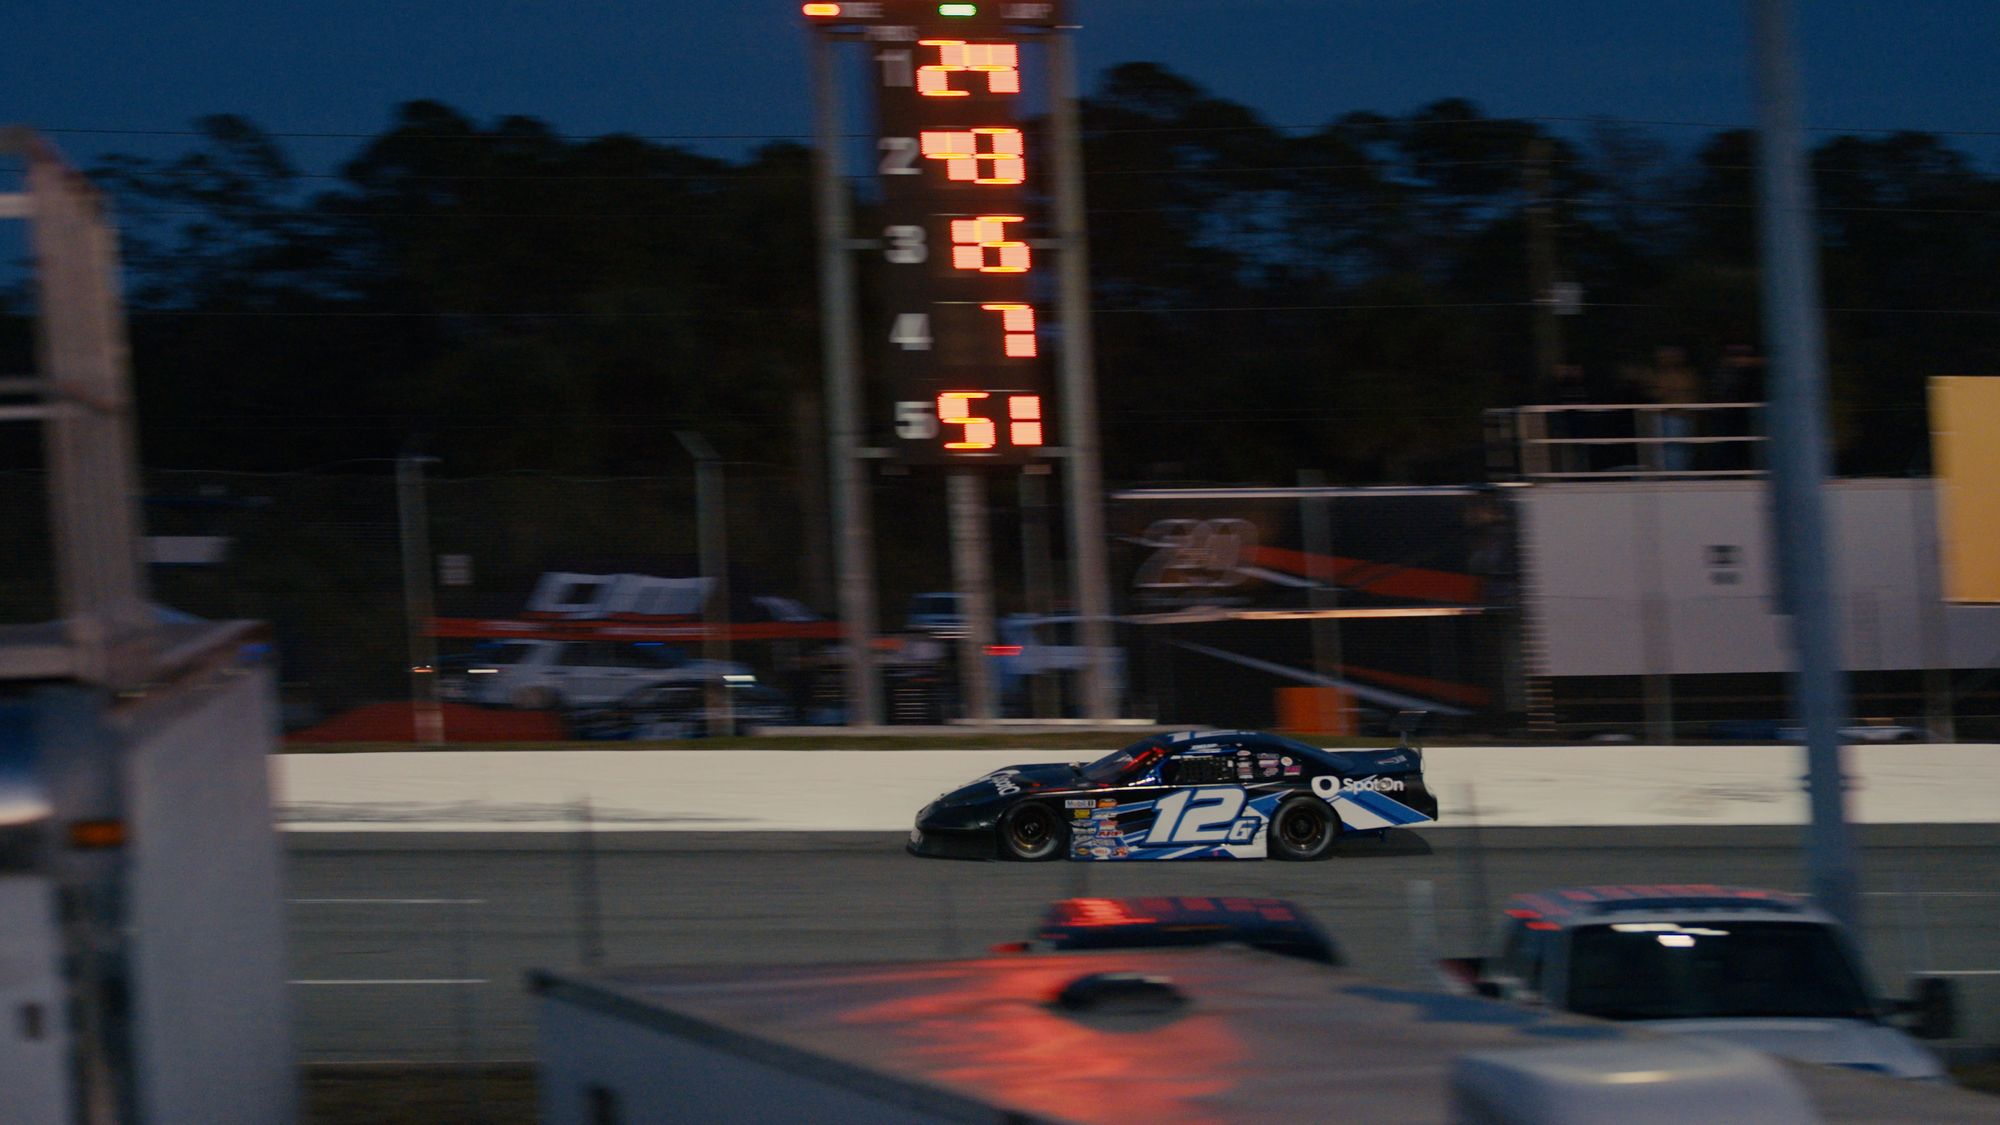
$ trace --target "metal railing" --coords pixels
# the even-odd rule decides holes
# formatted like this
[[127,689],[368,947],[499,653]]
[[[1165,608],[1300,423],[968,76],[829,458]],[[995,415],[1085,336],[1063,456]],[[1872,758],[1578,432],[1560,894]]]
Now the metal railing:
[[101,194],[45,141],[24,126],[0,128],[0,157],[23,166],[24,191],[0,193],[0,218],[26,221],[32,255],[38,348],[35,373],[0,378],[0,398],[28,400],[0,406],[0,422],[40,424],[46,453],[56,581],[58,644],[22,643],[18,629],[0,649],[0,676],[26,678],[64,676],[120,688],[144,682],[150,673],[152,618],[147,606],[146,575],[140,562],[133,423],[114,227]]
[[1490,468],[1521,481],[1656,478],[1743,478],[1765,476],[1761,453],[1768,436],[1759,432],[1764,404],[1751,402],[1716,403],[1530,405],[1486,412]]

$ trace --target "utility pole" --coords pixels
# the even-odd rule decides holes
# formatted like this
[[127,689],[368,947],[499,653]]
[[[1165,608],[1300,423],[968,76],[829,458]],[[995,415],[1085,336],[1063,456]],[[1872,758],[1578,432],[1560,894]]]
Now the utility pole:
[[1752,0],[1760,133],[1757,160],[1765,336],[1772,357],[1769,418],[1773,516],[1784,609],[1789,609],[1796,660],[1795,706],[1805,731],[1806,777],[1811,816],[1807,837],[1807,864],[1812,893],[1822,907],[1851,927],[1859,923],[1859,892],[1846,813],[1840,732],[1850,710],[1839,654],[1839,626],[1828,557],[1822,491],[1829,468],[1825,357],[1812,190],[1801,135],[1798,80],[1790,43],[1789,0]]
[[1527,143],[1525,180],[1529,199],[1527,210],[1529,241],[1529,280],[1533,303],[1533,331],[1535,366],[1529,401],[1543,404],[1551,400],[1557,368],[1563,363],[1563,346],[1557,304],[1553,214],[1549,196],[1549,141],[1537,135]]
[[981,469],[953,469],[948,479],[948,504],[955,587],[958,591],[962,630],[957,641],[959,674],[958,678],[963,717],[981,722],[997,717],[988,652],[994,640],[994,613],[987,524],[986,481]]
[[[1325,487],[1325,474],[1319,469],[1300,469],[1296,480],[1302,491],[1300,510],[1301,540],[1310,558],[1312,584],[1307,589],[1309,607],[1315,611],[1335,609],[1338,605],[1340,576],[1332,560],[1331,528],[1332,503],[1321,490]],[[1316,613],[1309,625],[1315,673],[1324,679],[1344,678],[1344,665],[1338,619]]]
[[[1046,464],[1026,465],[1018,478],[1019,504],[1022,515],[1022,543],[1025,608],[1032,617],[1045,618],[1052,614],[1054,602],[1050,555],[1047,483],[1050,470]],[[1057,708],[1056,685],[1047,672],[1037,671],[1029,676],[1029,715],[1034,718],[1055,715]]]
[[424,483],[424,465],[436,463],[437,458],[414,455],[407,446],[396,462],[396,473],[409,654],[415,742],[439,746],[445,740],[437,687],[436,642],[430,631],[435,612],[428,530],[427,500]]
[[816,110],[816,217],[823,328],[824,388],[830,437],[828,448],[831,484],[831,534],[835,539],[848,725],[874,726],[881,722],[873,654],[876,624],[871,513],[860,457],[862,431],[854,269],[848,247],[850,216],[838,145],[842,143],[833,43],[825,36],[813,35],[811,44]]
[[733,710],[729,687],[721,670],[732,658],[731,643],[728,635],[731,599],[728,577],[725,493],[720,456],[702,434],[692,431],[677,431],[674,436],[696,462],[697,508],[699,571],[708,584],[704,599],[704,657],[711,665],[711,673],[705,684],[705,703],[709,718],[709,732],[713,737],[734,735]]
[[1050,35],[1052,104],[1051,129],[1054,146],[1054,211],[1059,244],[1058,293],[1063,336],[1060,371],[1067,462],[1064,474],[1068,501],[1071,584],[1081,638],[1090,655],[1083,676],[1084,714],[1091,719],[1114,719],[1119,713],[1118,691],[1112,672],[1113,641],[1108,583],[1089,294],[1088,257],[1073,45],[1067,32]]

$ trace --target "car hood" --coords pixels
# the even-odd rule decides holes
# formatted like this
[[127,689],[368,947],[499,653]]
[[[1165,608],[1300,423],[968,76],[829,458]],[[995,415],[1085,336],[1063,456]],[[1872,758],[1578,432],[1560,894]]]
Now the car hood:
[[1798,1061],[1838,1065],[1901,1078],[1939,1078],[1946,1072],[1936,1055],[1896,1028],[1856,1020],[1796,1018],[1730,1018],[1643,1021],[1643,1027],[1676,1034],[1698,1034]]
[[1038,763],[1010,766],[994,771],[968,784],[943,795],[937,803],[942,807],[958,807],[993,802],[1031,792],[1063,789],[1094,788],[1072,765],[1065,763]]

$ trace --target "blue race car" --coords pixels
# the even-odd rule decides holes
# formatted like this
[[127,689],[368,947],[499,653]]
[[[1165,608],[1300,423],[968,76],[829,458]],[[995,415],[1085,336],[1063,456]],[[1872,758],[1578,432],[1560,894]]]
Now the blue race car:
[[1438,803],[1424,784],[1421,750],[1406,743],[1391,750],[1324,750],[1276,735],[1249,731],[1186,731],[1153,735],[1089,764],[1034,764],[1003,768],[942,796],[919,812],[907,846],[912,854],[969,858],[1123,860],[1211,858],[1313,860],[1328,856],[1343,833],[1374,832],[1432,822],[1438,815]]

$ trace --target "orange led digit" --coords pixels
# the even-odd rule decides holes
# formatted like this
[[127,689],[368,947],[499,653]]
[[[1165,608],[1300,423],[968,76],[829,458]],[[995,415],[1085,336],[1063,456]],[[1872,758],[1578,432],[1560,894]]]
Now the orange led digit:
[[969,97],[969,91],[952,88],[950,81],[951,74],[968,70],[964,62],[966,42],[959,40],[922,40],[919,45],[937,47],[939,51],[939,62],[920,66],[917,71],[917,92],[922,97]]
[[937,415],[941,424],[963,426],[962,440],[944,442],[944,448],[948,450],[982,451],[994,448],[997,437],[997,426],[991,419],[971,413],[971,400],[990,398],[988,392],[942,392],[937,397]]
[[948,180],[986,185],[1015,185],[1025,181],[1024,138],[1021,130],[1007,127],[977,127],[960,131],[921,131],[920,136],[920,152],[925,158],[945,161]]
[[1035,332],[1035,313],[1032,306],[1023,304],[989,303],[980,305],[982,309],[1001,313],[1001,324],[1003,335],[1003,354],[1010,358],[1035,358],[1038,354]]
[[988,93],[1012,94],[1020,92],[1018,45],[1010,43],[985,43],[966,45],[966,61],[970,68],[986,76]]
[[1025,447],[1043,445],[1041,395],[1018,394],[1010,396],[1008,401],[1009,437],[1012,445]]
[[1027,242],[1007,239],[1006,224],[1025,221],[1022,216],[981,215],[970,219],[953,219],[949,227],[953,244],[951,258],[952,268],[962,270],[974,270],[986,273],[1026,273],[1031,267],[1031,254]]
[[920,45],[939,48],[938,62],[921,66],[917,69],[916,88],[919,95],[927,97],[966,97],[972,91],[953,87],[950,80],[953,74],[969,72],[985,75],[987,93],[996,94],[1015,94],[1020,92],[1019,45],[1011,43],[971,43],[961,40],[920,40]]

